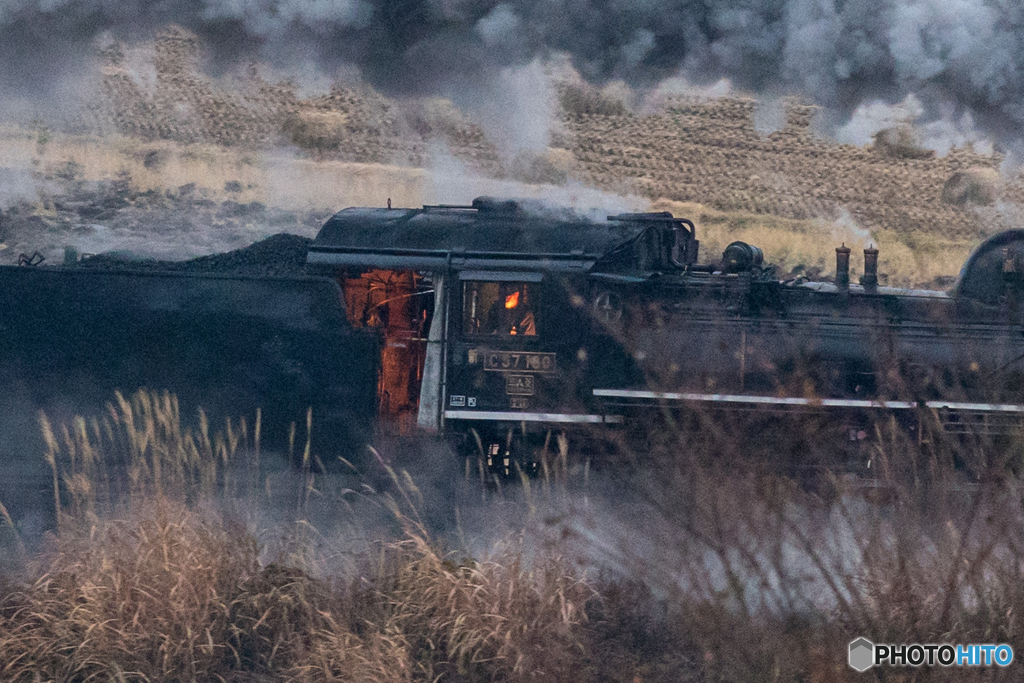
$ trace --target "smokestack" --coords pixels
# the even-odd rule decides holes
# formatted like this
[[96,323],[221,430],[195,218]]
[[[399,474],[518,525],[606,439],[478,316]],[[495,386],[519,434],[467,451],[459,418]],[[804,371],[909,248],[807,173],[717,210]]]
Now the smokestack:
[[872,291],[876,289],[878,281],[877,276],[878,249],[872,246],[864,250],[864,273],[860,281],[866,290]]
[[851,252],[850,248],[845,247],[845,243],[840,247],[836,248],[836,277],[835,281],[838,289],[845,291],[849,286],[849,261]]

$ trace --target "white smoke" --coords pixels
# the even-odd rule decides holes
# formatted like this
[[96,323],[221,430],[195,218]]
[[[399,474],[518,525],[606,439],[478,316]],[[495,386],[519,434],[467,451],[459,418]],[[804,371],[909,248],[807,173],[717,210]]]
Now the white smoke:
[[210,21],[235,20],[241,22],[252,35],[266,37],[283,35],[291,24],[334,26],[365,27],[372,21],[374,8],[370,3],[359,0],[289,0],[250,2],[243,0],[205,0],[200,11],[203,19]]
[[494,80],[479,89],[472,89],[461,94],[460,102],[482,129],[489,140],[494,143],[504,158],[509,161],[516,153],[524,152],[540,153],[546,150],[550,141],[552,123],[555,119],[557,104],[554,84],[550,75],[538,59],[526,65],[504,68],[497,73]]
[[734,89],[768,98],[798,94],[824,107],[831,121],[846,122],[844,134],[862,140],[866,106],[905,106],[910,95],[922,106],[914,121],[926,144],[937,148],[996,140],[1003,148],[1024,150],[1024,51],[1018,38],[1024,30],[1024,6],[987,0],[752,0],[739,4],[723,0],[616,2],[585,0],[565,6],[540,0],[307,0],[178,0],[172,3],[139,0],[115,4],[101,0],[0,0],[0,86],[7,102],[50,99],[59,75],[73,72],[92,48],[95,37],[108,33],[120,40],[144,39],[173,21],[196,33],[211,46],[211,69],[223,73],[232,63],[258,61],[333,74],[340,64],[353,64],[369,83],[387,94],[445,95],[461,104],[493,100],[484,114],[516,144],[532,150],[545,140],[544,125],[533,128],[512,111],[517,96],[527,97],[530,118],[544,121],[549,98],[539,66],[562,54],[586,81],[599,86],[618,79],[640,92],[666,96],[680,83],[709,89],[707,95]]
[[36,201],[38,192],[37,184],[28,167],[16,167],[0,166],[0,209],[22,201]]
[[644,102],[644,110],[654,110],[663,105],[666,100],[674,98],[692,99],[698,101],[715,99],[732,95],[734,91],[732,82],[726,78],[722,78],[712,83],[705,85],[695,84],[680,73],[661,80],[647,95]]
[[835,130],[836,141],[857,145],[866,145],[871,143],[878,132],[894,128],[904,128],[915,133],[916,144],[923,148],[936,151],[939,155],[943,155],[953,148],[971,144],[979,153],[992,153],[993,141],[977,129],[972,114],[966,110],[957,117],[952,106],[947,103],[939,106],[936,118],[928,119],[925,115],[925,107],[917,96],[909,94],[900,103],[892,104],[877,100],[859,105],[846,123]]
[[903,102],[893,105],[877,100],[858,106],[847,123],[836,130],[835,135],[838,142],[861,146],[870,144],[878,132],[891,128],[910,125],[922,115],[923,109],[916,97],[910,94]]
[[786,124],[786,108],[785,101],[780,98],[766,98],[757,102],[754,109],[753,120],[755,130],[762,136],[767,136],[774,132],[782,129]]
[[832,242],[855,248],[863,248],[874,244],[870,231],[860,225],[858,221],[844,208],[840,208],[838,218],[830,226],[830,230]]
[[423,193],[424,203],[467,205],[474,197],[485,196],[539,200],[553,206],[568,208],[593,220],[604,220],[607,215],[629,212],[645,211],[648,207],[650,200],[634,195],[619,195],[585,186],[577,181],[571,181],[563,185],[525,183],[512,180],[485,177],[474,172],[456,158],[443,145],[435,145],[431,151],[431,167],[427,175]]
[[476,29],[485,44],[492,45],[499,45],[506,44],[513,39],[516,33],[521,27],[521,21],[511,6],[507,4],[500,4],[477,22]]

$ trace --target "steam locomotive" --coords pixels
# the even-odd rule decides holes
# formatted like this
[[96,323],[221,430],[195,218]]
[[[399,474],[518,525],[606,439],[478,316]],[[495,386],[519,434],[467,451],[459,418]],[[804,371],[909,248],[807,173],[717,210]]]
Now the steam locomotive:
[[1024,413],[1024,230],[990,237],[969,257],[952,292],[897,289],[878,285],[876,249],[866,249],[861,283],[849,282],[850,249],[837,247],[835,281],[779,280],[757,247],[734,241],[716,262],[700,264],[696,226],[669,213],[628,213],[597,220],[537,205],[480,197],[468,205],[345,209],[329,219],[309,246],[304,276],[283,278],[66,269],[0,267],[0,379],[26,400],[43,406],[55,396],[92,395],[144,386],[176,391],[185,403],[239,413],[261,408],[270,426],[301,422],[311,410],[322,450],[353,453],[382,433],[455,435],[494,469],[507,475],[528,459],[529,441],[556,432],[626,429],[652,414],[701,409],[747,414],[822,414],[854,441],[865,438],[857,420],[876,414],[910,415],[929,410],[951,430],[1013,430]]

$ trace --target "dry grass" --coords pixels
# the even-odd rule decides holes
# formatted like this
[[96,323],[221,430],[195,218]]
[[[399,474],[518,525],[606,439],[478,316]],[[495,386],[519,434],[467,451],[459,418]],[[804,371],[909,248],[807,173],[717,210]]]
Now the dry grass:
[[[1014,205],[1023,196],[1021,178],[998,178],[999,157],[963,148],[937,158],[903,158],[875,149],[834,144],[815,135],[809,126],[814,108],[790,101],[785,128],[765,137],[754,128],[752,99],[667,100],[659,110],[633,114],[615,98],[579,84],[559,88],[560,120],[552,122],[553,142],[548,150],[500,160],[479,127],[446,100],[392,101],[367,87],[335,88],[324,96],[302,99],[289,84],[269,84],[258,78],[234,85],[204,76],[198,66],[199,38],[175,28],[158,37],[154,46],[155,90],[135,87],[116,54],[104,72],[106,115],[117,125],[97,128],[106,135],[67,135],[39,127],[0,129],[0,151],[7,167],[31,173],[36,179],[67,177],[87,181],[127,180],[133,192],[176,192],[187,187],[205,200],[261,204],[283,210],[327,210],[350,206],[416,206],[433,203],[463,203],[480,194],[537,197],[586,209],[597,204],[612,211],[668,208],[697,220],[705,239],[705,255],[715,257],[731,238],[757,243],[786,274],[831,273],[834,247],[843,242],[856,248],[879,243],[883,284],[947,288],[972,246],[985,235],[1015,224]],[[945,201],[948,181],[970,172],[993,176],[982,207]],[[35,202],[34,190],[47,185],[33,180],[27,194]],[[45,199],[37,206],[40,216],[49,210]],[[180,105],[194,114],[182,120]]]
[[54,190],[44,180],[58,178],[65,182],[126,180],[134,193],[155,192],[180,194],[185,189],[208,201],[257,202],[282,210],[335,210],[350,206],[385,206],[389,197],[395,207],[415,207],[435,203],[467,203],[477,195],[543,198],[558,204],[587,209],[601,205],[610,211],[639,210],[648,204],[643,198],[611,196],[598,190],[578,186],[564,187],[544,181],[565,180],[565,162],[556,151],[544,156],[517,159],[511,174],[529,181],[481,176],[444,153],[434,168],[302,158],[285,149],[247,150],[210,144],[146,141],[129,137],[104,137],[47,132],[45,145],[37,142],[38,134],[23,128],[0,128],[0,152],[10,169],[23,171],[28,179],[24,194],[40,213],[48,210],[37,194],[50,195]]
[[[925,415],[923,443],[895,422],[879,422],[867,453],[873,468],[856,479],[819,469],[804,485],[774,475],[779,434],[765,433],[749,441],[699,415],[684,424],[666,423],[653,449],[659,482],[619,493],[649,501],[639,546],[635,527],[626,526],[613,555],[634,558],[635,575],[657,590],[684,623],[678,640],[705,654],[704,674],[716,680],[857,680],[845,663],[845,645],[862,634],[875,642],[1007,642],[1018,648],[1022,638],[1016,617],[1024,595],[1021,590],[1024,514],[1018,481],[1009,475],[1021,465],[1021,438],[950,437]],[[787,445],[809,454],[827,434],[793,433]],[[927,675],[938,680],[965,680],[980,672],[930,670]],[[926,672],[885,671],[885,680],[916,680]]]
[[7,593],[0,616],[0,674],[5,680],[30,681],[37,675],[46,680],[250,680],[259,675],[287,681],[387,681],[436,680],[438,676],[465,674],[484,680],[564,680],[571,663],[575,628],[582,622],[584,605],[592,594],[586,586],[564,575],[556,563],[528,572],[512,557],[455,566],[419,537],[382,546],[363,577],[351,584],[316,579],[300,569],[275,563],[262,564],[257,540],[243,528],[164,500],[154,500],[148,510],[136,510],[134,519],[102,523],[87,536],[63,536],[35,580]]
[[77,180],[102,181],[128,176],[135,192],[178,190],[187,185],[211,199],[261,203],[287,210],[338,208],[355,205],[381,206],[390,195],[396,206],[423,204],[427,181],[424,170],[404,167],[301,159],[284,152],[253,151],[210,144],[184,144],[168,141],[149,142],[129,137],[108,137],[47,133],[45,143],[39,144],[39,135],[27,129],[0,129],[0,153],[6,160],[5,165],[30,171],[41,177],[56,177],[72,164]]
[[[212,436],[202,416],[196,433],[182,426],[175,398],[140,391],[129,400],[119,396],[105,419],[79,419],[56,430],[43,418],[60,529],[51,546],[34,559],[29,579],[19,585],[4,584],[0,600],[0,679],[14,681],[144,680],[149,681],[238,680],[324,681],[497,680],[564,680],[570,672],[592,590],[555,557],[527,566],[521,550],[512,545],[484,560],[455,563],[431,542],[424,529],[391,503],[406,532],[399,540],[382,540],[366,552],[358,575],[316,578],[307,572],[305,538],[301,491],[290,553],[267,562],[266,551],[238,511],[240,497],[252,502],[263,484],[232,480],[232,471],[257,469],[258,438],[247,448],[245,422]],[[304,461],[312,459],[307,441]]]
[[[257,495],[262,483],[231,480],[231,462],[250,462],[240,426],[215,435],[182,427],[173,397],[141,393],[113,404],[109,416],[48,429],[62,523],[58,536],[34,556],[23,578],[0,580],[0,679],[14,681],[665,681],[859,681],[845,663],[845,644],[860,634],[879,642],[1004,642],[1023,647],[1015,616],[1024,606],[1021,578],[1024,513],[1019,496],[993,476],[1021,463],[1018,441],[932,439],[923,448],[892,424],[880,423],[872,451],[881,486],[866,493],[826,473],[810,493],[790,480],[762,472],[742,453],[750,447],[729,430],[664,423],[651,445],[658,482],[618,475],[614,500],[632,500],[625,517],[600,501],[599,488],[587,491],[589,517],[555,529],[556,540],[538,546],[527,529],[475,559],[442,550],[409,506],[420,498],[412,483],[396,473],[395,497],[375,495],[386,502],[404,531],[369,544],[351,571],[311,570],[310,555],[328,551],[310,542],[299,494],[298,517],[257,533],[237,503]],[[538,517],[571,514],[573,471],[563,443],[558,445],[559,476],[530,489],[528,504]],[[584,543],[616,555],[629,575],[586,576],[567,559]],[[269,557],[264,537],[285,533],[296,541],[289,552]],[[929,671],[938,680],[991,679],[990,671]],[[103,500],[122,471],[125,501]],[[966,474],[983,483],[969,490],[950,488]],[[892,680],[917,680],[893,670]]]

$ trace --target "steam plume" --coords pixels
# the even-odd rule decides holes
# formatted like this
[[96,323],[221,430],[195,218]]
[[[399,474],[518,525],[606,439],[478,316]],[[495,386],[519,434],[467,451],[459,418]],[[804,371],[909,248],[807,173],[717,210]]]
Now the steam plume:
[[331,0],[177,0],[1,0],[0,9],[0,89],[15,96],[60,88],[54,74],[72,73],[96,36],[103,32],[130,41],[173,21],[201,35],[212,48],[212,71],[255,57],[278,65],[314,63],[328,73],[343,64],[356,64],[367,81],[392,94],[438,94],[460,100],[458,93],[486,92],[486,85],[500,82],[502,71],[564,53],[583,77],[597,84],[618,78],[643,89],[678,74],[698,84],[728,77],[736,87],[766,95],[801,94],[826,107],[837,125],[846,121],[858,106],[878,100],[894,105],[912,94],[922,107],[924,121],[962,121],[966,113],[973,125],[1008,144],[1021,139],[1024,105],[1024,5],[988,0],[679,0],[571,0],[555,3],[545,0]]

